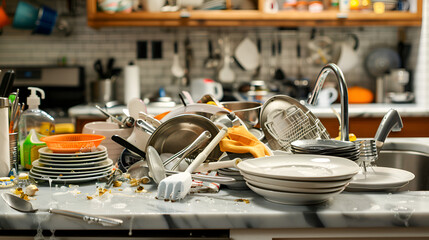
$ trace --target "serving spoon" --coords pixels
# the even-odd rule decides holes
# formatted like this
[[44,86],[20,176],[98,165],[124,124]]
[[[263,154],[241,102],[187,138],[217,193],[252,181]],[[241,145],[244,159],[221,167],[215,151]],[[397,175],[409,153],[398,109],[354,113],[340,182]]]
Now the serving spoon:
[[93,223],[97,223],[104,226],[117,226],[122,224],[123,222],[122,220],[113,218],[102,217],[71,211],[51,208],[47,209],[41,209],[33,208],[32,203],[21,198],[13,194],[4,192],[2,195],[3,200],[12,208],[18,211],[26,213],[34,213],[38,211],[47,212],[61,215],[75,218],[80,219],[90,224]]

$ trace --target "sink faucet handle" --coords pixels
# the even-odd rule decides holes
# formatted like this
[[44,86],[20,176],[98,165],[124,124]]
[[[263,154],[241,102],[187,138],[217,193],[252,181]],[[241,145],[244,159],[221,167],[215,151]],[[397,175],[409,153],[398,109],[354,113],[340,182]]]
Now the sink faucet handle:
[[400,115],[397,110],[393,109],[390,109],[385,115],[382,120],[379,126],[375,136],[375,140],[380,142],[384,142],[388,135],[391,131],[396,132],[400,131],[403,127],[403,123],[401,118]]

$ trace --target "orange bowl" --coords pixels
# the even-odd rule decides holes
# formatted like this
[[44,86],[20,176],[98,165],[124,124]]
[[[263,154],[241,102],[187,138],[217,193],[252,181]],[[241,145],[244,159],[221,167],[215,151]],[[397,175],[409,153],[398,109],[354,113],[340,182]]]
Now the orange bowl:
[[46,143],[48,148],[54,152],[61,153],[87,152],[89,152],[93,149],[99,146],[101,142],[106,138],[102,135],[90,134],[61,134],[57,135],[42,137],[40,140]]

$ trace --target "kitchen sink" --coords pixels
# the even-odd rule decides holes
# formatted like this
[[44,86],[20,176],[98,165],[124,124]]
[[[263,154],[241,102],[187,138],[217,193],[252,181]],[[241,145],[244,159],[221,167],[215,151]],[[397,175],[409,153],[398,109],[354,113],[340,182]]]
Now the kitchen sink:
[[[402,146],[399,144],[395,144],[390,147],[394,149],[382,150],[376,163],[377,166],[388,167],[396,168],[406,170],[411,172],[415,175],[415,179],[413,180],[407,185],[400,189],[400,191],[407,191],[405,190],[416,191],[429,190],[429,154],[428,152],[412,151],[414,150],[395,149],[395,146]],[[427,151],[429,150],[426,146]]]

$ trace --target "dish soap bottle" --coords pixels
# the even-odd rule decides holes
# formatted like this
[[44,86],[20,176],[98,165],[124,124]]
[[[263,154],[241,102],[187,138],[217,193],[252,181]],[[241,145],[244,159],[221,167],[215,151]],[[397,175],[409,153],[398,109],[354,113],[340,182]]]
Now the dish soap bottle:
[[20,149],[20,156],[21,166],[27,169],[31,169],[33,161],[39,158],[39,151],[37,150],[47,145],[39,139],[42,137],[55,134],[55,122],[54,118],[44,111],[39,109],[40,99],[36,92],[39,92],[43,100],[45,98],[45,94],[42,89],[34,87],[27,87],[31,92],[30,96],[27,97],[27,101],[28,109],[23,112],[19,121],[19,129],[18,138]]

